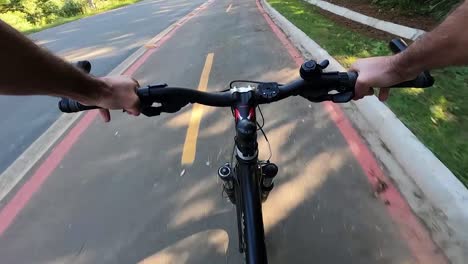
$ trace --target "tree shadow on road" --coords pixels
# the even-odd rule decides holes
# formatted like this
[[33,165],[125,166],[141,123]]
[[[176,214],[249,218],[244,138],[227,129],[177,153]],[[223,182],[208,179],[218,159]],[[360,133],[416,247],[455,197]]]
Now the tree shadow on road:
[[[190,106],[176,115],[164,115],[156,119],[139,119],[120,116],[107,126],[94,124],[85,134],[86,140],[81,140],[44,188],[54,193],[61,193],[60,198],[38,195],[35,202],[44,202],[49,207],[31,208],[14,224],[30,227],[21,233],[30,235],[33,242],[48,248],[57,247],[60,254],[55,260],[45,253],[36,258],[37,263],[61,260],[69,256],[65,262],[92,263],[137,263],[144,260],[160,263],[239,263],[243,259],[237,251],[237,228],[234,208],[221,194],[221,187],[216,174],[216,169],[231,157],[234,132],[231,114],[228,109],[205,109],[198,140],[196,160],[192,166],[180,165],[180,159],[190,113]],[[408,251],[398,235],[398,231],[388,218],[384,204],[375,198],[362,170],[352,156],[345,141],[322,107],[297,97],[264,107],[265,129],[270,140],[273,154],[273,160],[280,168],[275,187],[263,207],[267,249],[271,263],[308,263],[315,261],[322,263],[403,263],[411,260]],[[34,219],[37,215],[54,220],[22,225],[27,219]],[[76,240],[75,247],[64,248],[59,245],[63,238]],[[268,151],[265,141],[260,140],[260,155],[264,157]],[[74,225],[57,232],[57,226],[65,226],[73,220]],[[17,244],[5,245],[4,250],[14,249]],[[51,241],[35,241],[45,237]],[[85,156],[92,149],[93,156]],[[83,218],[83,212],[92,213]],[[106,146],[96,146],[97,142]],[[42,226],[44,222],[53,224]]]
[[[372,196],[372,190],[359,166],[352,156],[345,141],[320,105],[313,105],[301,98],[295,98],[264,108],[266,123],[265,128],[271,144],[273,155],[272,161],[277,163],[280,169],[275,188],[271,193],[269,199],[263,206],[267,248],[271,263],[309,263],[314,260],[323,263],[403,263],[411,259],[405,245],[401,242],[396,228],[387,217],[384,205]],[[232,144],[220,145],[220,142],[232,142],[232,119],[228,110],[213,110],[204,118],[198,142],[197,161],[191,166],[185,168],[186,172],[177,186],[169,186],[153,199],[159,203],[154,209],[154,215],[119,254],[118,259],[124,263],[166,258],[164,263],[219,263],[238,263],[242,258],[237,251],[237,232],[235,210],[221,195],[221,184],[217,184],[216,169],[230,158]],[[228,235],[217,241],[215,250],[205,232],[211,232],[212,236],[222,237],[220,229]],[[206,247],[193,246],[186,242],[194,236],[206,237],[198,241]],[[268,149],[264,141],[260,140],[261,156],[267,156]],[[135,252],[136,240],[140,246]],[[185,261],[178,262],[181,255]],[[175,123],[174,118],[166,123]]]

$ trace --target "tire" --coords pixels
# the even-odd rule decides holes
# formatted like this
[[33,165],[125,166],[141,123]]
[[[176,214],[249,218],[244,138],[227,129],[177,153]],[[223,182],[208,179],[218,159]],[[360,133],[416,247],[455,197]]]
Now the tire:
[[247,264],[268,264],[264,237],[264,231],[262,213],[261,200],[259,190],[259,183],[255,171],[255,165],[243,164],[242,163],[238,165],[237,174],[238,178],[242,203],[241,204],[243,226],[243,235],[245,246],[245,259]]

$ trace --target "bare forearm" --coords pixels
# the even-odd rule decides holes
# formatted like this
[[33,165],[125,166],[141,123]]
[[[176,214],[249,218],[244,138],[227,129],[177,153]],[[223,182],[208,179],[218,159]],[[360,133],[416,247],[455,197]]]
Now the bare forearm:
[[0,21],[0,94],[19,95],[43,95],[62,96],[85,102],[98,99],[106,89],[106,84],[100,80],[87,75],[59,58],[40,48],[31,41],[2,21]]
[[468,20],[468,0],[467,0],[450,15],[445,21],[432,31],[426,34],[414,43],[404,52],[395,57],[395,64],[405,77],[409,78],[413,77],[423,71],[433,69],[449,66],[462,65],[468,65],[468,36],[467,32]]

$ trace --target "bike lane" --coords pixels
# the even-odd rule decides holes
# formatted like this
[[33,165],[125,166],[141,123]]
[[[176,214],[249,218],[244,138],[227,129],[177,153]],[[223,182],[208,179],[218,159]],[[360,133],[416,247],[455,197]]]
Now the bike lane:
[[[98,76],[109,74],[111,70],[149,41],[157,34],[203,3],[205,0],[145,0],[137,3],[78,20],[32,34],[27,36],[43,47],[71,62],[75,62],[79,60],[93,60],[92,74]],[[41,96],[2,96],[0,98],[0,111],[4,113],[0,121],[0,201],[3,197],[4,191],[9,191],[11,178],[20,179],[23,175],[18,173],[18,164],[14,162],[20,160],[21,164],[32,163],[35,155],[29,148],[36,144],[42,147],[40,136],[49,133],[48,129],[56,125],[63,124],[60,111],[50,106],[56,104],[56,98]]]
[[[135,118],[114,112],[114,121],[107,125],[95,119],[83,133],[41,187],[0,238],[0,258],[3,263],[136,263],[143,260],[147,263],[239,263],[243,260],[237,251],[237,233],[234,207],[221,197],[221,186],[216,177],[216,169],[230,159],[234,135],[232,118],[228,109],[200,108],[195,111],[201,118],[196,137],[196,147],[185,148],[188,128],[195,125],[191,106],[175,114],[167,114],[154,118]],[[400,234],[399,226],[391,219],[384,203],[376,198],[364,172],[349,146],[323,105],[313,104],[301,98],[291,98],[262,108],[265,118],[265,130],[270,141],[273,154],[272,160],[281,168],[275,186],[263,208],[268,255],[271,263],[415,263],[417,258]],[[174,86],[197,88],[204,78],[208,78],[208,91],[223,90],[230,80],[241,79],[288,81],[297,76],[297,65],[258,11],[254,1],[234,1],[216,0],[176,32],[152,54],[134,75],[143,84],[166,82]],[[195,161],[181,163],[185,151],[195,151]],[[264,140],[260,140],[261,156],[267,157],[268,149]],[[211,55],[213,64],[206,63]]]

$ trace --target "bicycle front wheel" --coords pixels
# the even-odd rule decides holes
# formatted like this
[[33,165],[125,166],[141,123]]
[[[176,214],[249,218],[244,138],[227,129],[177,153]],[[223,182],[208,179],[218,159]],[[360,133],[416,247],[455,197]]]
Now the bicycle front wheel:
[[264,237],[264,232],[261,202],[259,188],[259,182],[256,173],[256,165],[245,164],[239,163],[237,173],[242,199],[243,236],[245,244],[245,255],[247,264],[268,264]]

